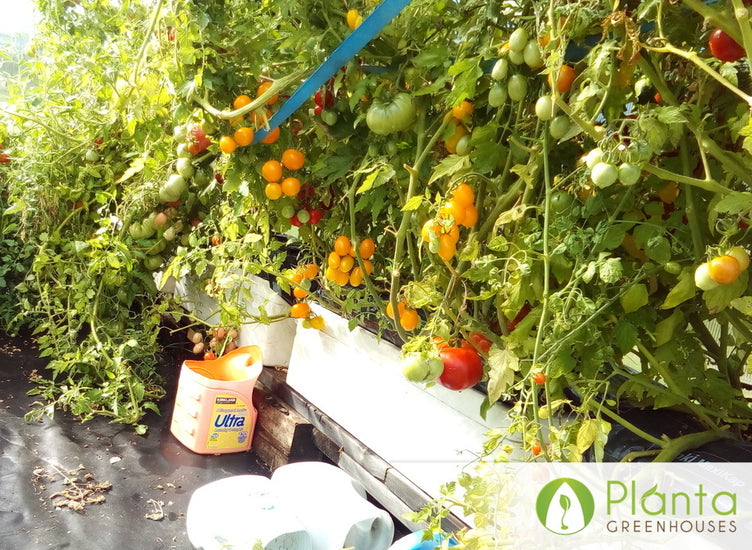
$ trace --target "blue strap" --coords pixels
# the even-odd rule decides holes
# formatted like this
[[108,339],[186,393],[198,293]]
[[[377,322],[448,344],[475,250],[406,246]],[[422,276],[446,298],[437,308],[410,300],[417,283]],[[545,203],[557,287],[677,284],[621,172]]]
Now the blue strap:
[[254,133],[254,143],[260,141],[266,137],[270,131],[276,128],[302,106],[304,102],[314,95],[335,73],[361,50],[395,17],[409,4],[412,0],[383,0],[361,24],[346,37],[343,41],[331,54],[289,98],[274,115],[269,119],[269,130],[263,128]]

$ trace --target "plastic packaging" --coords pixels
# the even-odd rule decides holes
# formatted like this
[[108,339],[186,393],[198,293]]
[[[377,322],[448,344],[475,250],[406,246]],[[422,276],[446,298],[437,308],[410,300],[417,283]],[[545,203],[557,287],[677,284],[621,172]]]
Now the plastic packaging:
[[278,497],[269,478],[257,475],[242,475],[225,478],[205,485],[196,490],[192,496],[186,512],[186,527],[190,542],[199,550],[216,550],[234,548],[251,550],[256,541],[260,541],[265,550],[312,550],[311,538],[295,515]]
[[272,475],[272,483],[280,498],[288,504],[311,536],[313,550],[329,550],[353,547],[358,550],[388,550],[394,536],[394,526],[391,516],[366,500],[366,492],[362,485],[336,466],[320,462],[298,462],[279,467]]
[[257,414],[252,402],[252,392],[262,367],[261,350],[256,346],[244,346],[213,360],[196,361],[188,360],[182,364],[170,431],[185,446],[198,454],[219,454],[245,451],[250,450]]

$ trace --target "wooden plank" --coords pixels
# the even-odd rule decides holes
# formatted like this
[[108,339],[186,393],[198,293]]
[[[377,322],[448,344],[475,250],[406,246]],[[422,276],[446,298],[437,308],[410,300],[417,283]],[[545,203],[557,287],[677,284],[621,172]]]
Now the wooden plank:
[[320,460],[322,455],[313,438],[313,427],[303,416],[286,406],[266,388],[258,384],[253,393],[253,402],[258,411],[258,415],[252,443],[252,450],[273,470],[282,465],[299,460]]

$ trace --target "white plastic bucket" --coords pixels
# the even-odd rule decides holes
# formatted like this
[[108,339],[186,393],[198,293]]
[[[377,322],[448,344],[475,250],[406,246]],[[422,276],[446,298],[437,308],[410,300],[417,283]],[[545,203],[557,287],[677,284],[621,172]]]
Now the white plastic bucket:
[[186,512],[187,534],[192,545],[199,550],[216,550],[233,548],[250,550],[258,539],[266,550],[312,550],[312,539],[286,502],[279,498],[270,480],[266,477],[254,475],[240,475],[226,478],[202,486],[193,493]]
[[279,497],[288,504],[310,535],[312,542],[312,550],[336,550],[353,547],[357,550],[388,550],[394,535],[394,527],[391,515],[366,500],[363,486],[339,468],[322,462],[299,462],[281,466],[272,474],[272,484]]

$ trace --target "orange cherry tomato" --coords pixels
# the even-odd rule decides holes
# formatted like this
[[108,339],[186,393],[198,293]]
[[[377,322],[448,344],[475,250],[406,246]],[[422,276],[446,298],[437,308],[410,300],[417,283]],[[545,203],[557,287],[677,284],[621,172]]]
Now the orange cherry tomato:
[[739,261],[733,256],[726,254],[727,255],[718,256],[710,260],[708,264],[708,269],[711,279],[719,284],[728,284],[734,282],[739,276],[742,270]]
[[301,169],[304,165],[305,161],[305,157],[303,153],[295,149],[288,149],[283,152],[281,161],[284,167],[290,170],[297,170]]
[[238,146],[248,146],[253,142],[254,134],[253,130],[249,127],[241,127],[236,130],[233,137]]
[[474,192],[471,186],[465,183],[461,183],[456,187],[452,193],[452,197],[453,201],[460,205],[465,207],[470,206],[474,204],[475,198]]
[[236,150],[237,144],[234,139],[230,136],[222,136],[219,141],[219,146],[221,151],[226,154],[230,154]]
[[235,98],[234,103],[233,101],[233,106],[235,110],[239,109],[251,103],[251,99],[248,95],[242,94]]
[[310,305],[304,302],[299,302],[292,305],[290,311],[291,317],[299,319],[303,319],[308,317],[311,311]]
[[297,196],[300,190],[301,186],[301,181],[294,177],[289,177],[284,179],[281,183],[281,188],[283,193],[287,196]]
[[352,248],[351,242],[348,237],[344,235],[340,235],[335,241],[334,246],[334,251],[341,256],[348,256]]
[[278,126],[272,130],[269,134],[260,141],[265,144],[272,144],[279,140],[280,134],[280,130]]
[[274,160],[266,161],[262,167],[262,176],[266,181],[271,182],[279,182],[282,177],[282,164],[278,161]]
[[373,255],[375,251],[375,242],[370,238],[366,238],[361,241],[359,245],[359,252],[361,256],[364,260],[370,259]]
[[[556,77],[556,89],[561,94],[567,93],[571,88],[576,76],[575,70],[570,65],[562,65]],[[548,82],[551,87],[553,87],[554,78],[553,73],[549,73],[548,78]]]
[[[261,96],[264,93],[272,86],[272,81],[264,81],[258,86],[257,93],[257,97]],[[273,105],[279,99],[279,94],[275,92],[266,102],[267,105]]]

